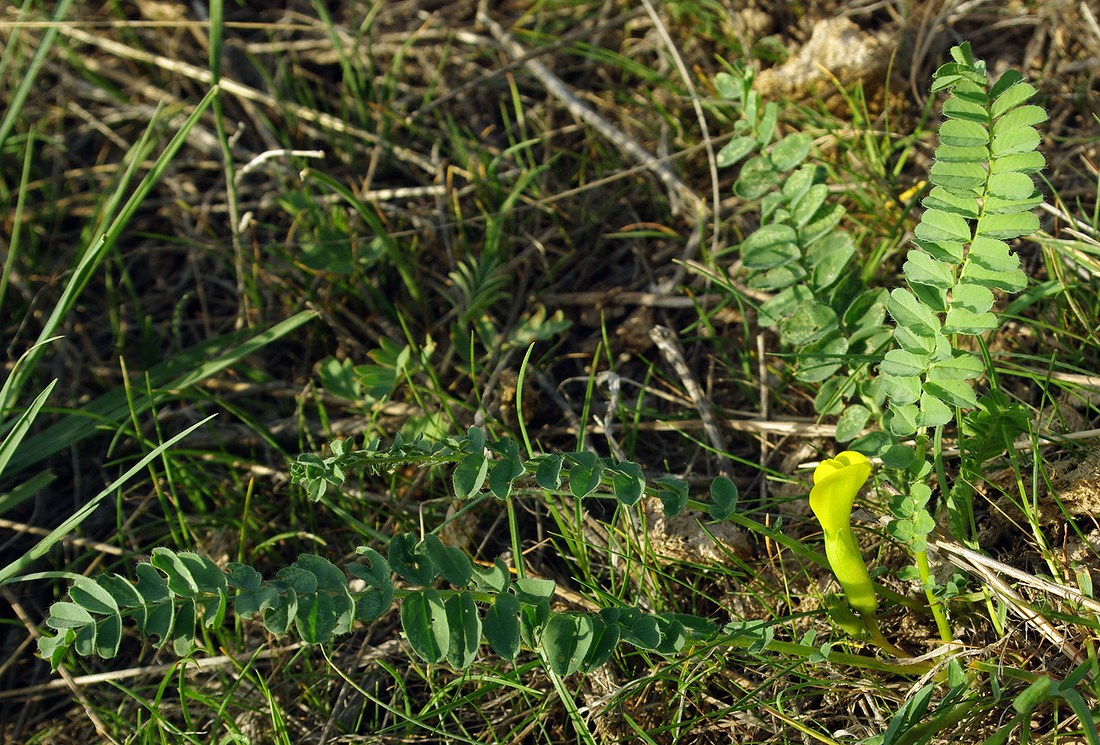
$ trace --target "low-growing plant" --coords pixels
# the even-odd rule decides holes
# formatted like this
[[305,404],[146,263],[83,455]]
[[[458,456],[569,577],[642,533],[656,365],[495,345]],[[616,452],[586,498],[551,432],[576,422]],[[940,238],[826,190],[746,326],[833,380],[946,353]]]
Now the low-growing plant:
[[[1000,411],[990,397],[980,402],[973,383],[985,373],[995,383],[993,372],[973,346],[984,350],[983,335],[1000,327],[993,291],[1020,292],[1028,281],[1006,241],[1032,234],[1039,226],[1032,210],[1043,200],[1032,178],[1045,164],[1035,126],[1048,118],[1043,108],[1027,103],[1037,91],[1012,69],[993,80],[966,43],[951,49],[952,60],[935,72],[931,90],[947,92],[923,212],[902,270],[907,287],[868,288],[850,267],[857,250],[840,225],[843,207],[830,201],[822,169],[802,164],[809,154],[809,137],[794,133],[771,145],[779,111],[752,90],[752,71],[728,72],[715,81],[719,92],[742,104],[742,116],[734,130],[745,132],[727,143],[718,156],[720,165],[731,166],[755,152],[743,165],[733,190],[742,197],[760,201],[760,227],[736,247],[752,287],[780,291],[760,307],[761,322],[778,328],[784,345],[798,351],[797,380],[822,383],[814,401],[819,413],[837,413],[837,439],[867,455],[881,458],[898,495],[891,502],[890,534],[913,552],[916,570],[944,641],[954,639],[928,566],[926,538],[936,525],[929,510],[933,474],[945,499],[952,534],[972,543],[974,519],[967,483],[985,460],[1003,451],[1003,438],[992,451],[972,447],[979,416],[963,427],[965,410]],[[955,420],[964,436],[964,473],[955,485],[947,482],[942,455],[943,427]],[[840,546],[838,534],[823,521],[827,545]],[[1024,425],[1017,414],[996,421]],[[858,436],[872,419],[878,430]],[[855,564],[834,568],[841,577]],[[884,324],[887,315],[895,322],[892,330]]]
[[[353,561],[341,568],[319,555],[305,554],[267,579],[245,562],[222,568],[198,553],[156,549],[136,570],[136,581],[116,573],[75,579],[65,599],[52,604],[38,651],[56,668],[69,650],[109,658],[117,654],[126,620],[179,655],[193,651],[199,629],[220,626],[231,609],[238,618],[257,617],[272,634],[294,633],[307,643],[324,644],[398,605],[401,625],[412,651],[422,660],[464,670],[473,664],[484,640],[496,655],[512,661],[524,650],[535,653],[553,680],[601,666],[622,644],[663,656],[715,645],[908,675],[925,674],[934,664],[841,653],[826,645],[780,641],[768,620],[744,619],[724,626],[694,614],[650,611],[606,598],[596,610],[556,610],[557,583],[529,574],[523,562],[515,500],[553,494],[579,500],[612,500],[618,509],[636,510],[644,498],[656,498],[670,518],[690,508],[712,521],[732,520],[833,569],[852,611],[837,602],[829,606],[839,625],[897,657],[905,653],[885,638],[876,618],[880,600],[849,522],[853,503],[878,458],[894,493],[889,534],[909,551],[942,639],[955,639],[942,603],[946,591],[931,578],[927,555],[933,485],[938,483],[955,537],[974,545],[973,516],[967,485],[947,482],[942,446],[945,427],[955,421],[963,447],[962,481],[1003,450],[1007,436],[1026,425],[997,391],[982,339],[999,326],[994,292],[1019,292],[1028,282],[1007,242],[1038,228],[1031,210],[1042,200],[1031,177],[1044,166],[1035,125],[1047,118],[1043,108],[1026,103],[1036,91],[1012,70],[993,80],[964,43],[935,74],[931,90],[947,92],[925,207],[903,270],[906,287],[868,287],[851,267],[858,248],[841,226],[845,210],[831,199],[822,168],[809,163],[813,139],[803,132],[775,140],[780,110],[753,90],[750,70],[734,70],[717,78],[716,89],[742,108],[735,135],[718,156],[721,166],[742,164],[733,192],[759,208],[760,227],[735,247],[752,288],[775,294],[758,308],[760,323],[778,328],[784,345],[797,353],[796,381],[815,388],[815,408],[837,418],[837,439],[850,449],[818,466],[809,500],[824,530],[825,556],[738,511],[738,488],[725,476],[713,480],[707,498],[693,497],[686,481],[669,476],[648,480],[639,464],[586,452],[535,454],[511,438],[490,439],[476,426],[460,437],[375,440],[358,449],[352,439],[333,441],[328,456],[302,454],[292,466],[292,476],[314,503],[358,474],[388,472],[407,466],[452,468],[452,494],[460,501],[497,500],[504,508],[510,529],[512,565],[499,557],[480,563],[433,532],[396,534],[382,547],[358,546]],[[952,693],[937,710],[938,722],[969,712],[961,666],[951,666]],[[884,742],[893,742],[928,710],[926,687],[892,721]],[[1021,724],[1042,697],[1061,696],[1077,708],[1072,684],[1064,690],[1041,679],[1020,709]],[[471,291],[461,307],[463,324],[475,322],[481,296]],[[471,264],[461,267],[473,287],[478,271],[491,276],[494,267]],[[987,374],[994,392],[979,397],[974,382]],[[383,396],[401,381],[394,373],[378,389]]]

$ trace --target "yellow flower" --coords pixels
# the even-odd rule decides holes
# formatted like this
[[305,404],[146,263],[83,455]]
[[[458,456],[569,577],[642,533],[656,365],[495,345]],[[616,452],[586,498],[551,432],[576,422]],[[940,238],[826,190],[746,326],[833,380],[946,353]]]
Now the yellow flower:
[[850,527],[851,512],[856,495],[870,476],[871,467],[867,457],[855,451],[844,451],[832,459],[823,461],[815,470],[813,477],[814,484],[809,497],[810,506],[822,527],[825,538],[826,556],[852,608],[859,612],[864,619],[872,619],[878,607],[877,598],[865,564]]

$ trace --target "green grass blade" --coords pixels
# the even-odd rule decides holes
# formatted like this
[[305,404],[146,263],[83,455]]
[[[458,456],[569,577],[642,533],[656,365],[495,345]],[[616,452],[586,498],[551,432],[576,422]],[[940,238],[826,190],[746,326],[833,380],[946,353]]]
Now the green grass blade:
[[194,424],[151,451],[118,478],[110,484],[19,558],[11,562],[0,570],[0,586],[10,583],[30,564],[47,553],[55,544],[90,517],[103,501],[160,455],[171,446],[211,420],[217,415],[212,415]]
[[[38,342],[19,371],[13,374],[5,398],[0,398],[0,411],[7,409],[11,401],[16,398],[34,369],[40,352],[40,343],[55,335],[62,321],[75,304],[82,291],[108,252],[115,244],[128,223],[185,142],[188,135],[217,94],[217,87],[210,90],[196,106],[126,202],[120,213],[113,218],[107,227],[97,232],[75,268],[73,274],[40,332]],[[138,147],[138,155],[143,149],[158,121],[155,115]],[[134,157],[130,167],[134,170],[142,161],[143,157]],[[114,209],[109,206],[108,213]],[[124,176],[123,187],[127,180]],[[121,196],[121,187],[117,196]]]
[[47,59],[58,33],[58,24],[65,18],[73,0],[63,0],[57,6],[52,20],[28,67],[21,76],[19,84],[9,102],[3,117],[0,121],[0,151],[23,109],[24,104],[34,89],[39,71]]
[[[126,417],[145,411],[166,396],[175,395],[203,380],[226,369],[248,355],[254,353],[303,325],[316,315],[311,311],[302,311],[222,353],[213,359],[204,362],[212,350],[226,343],[226,337],[200,344],[149,371],[150,384],[157,392],[134,396],[132,402],[128,402],[125,389],[121,387],[102,396],[68,417],[29,439],[10,461],[10,475],[61,451],[92,435],[105,423],[112,424],[123,421]],[[229,336],[231,342],[242,337],[243,332]]]

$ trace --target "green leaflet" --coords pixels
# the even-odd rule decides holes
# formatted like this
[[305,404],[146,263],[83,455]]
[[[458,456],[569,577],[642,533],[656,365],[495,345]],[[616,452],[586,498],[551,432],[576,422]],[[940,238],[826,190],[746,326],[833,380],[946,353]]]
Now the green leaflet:
[[879,368],[890,403],[890,430],[898,436],[908,436],[924,428],[946,424],[954,417],[953,408],[974,408],[979,402],[970,382],[981,375],[980,361],[971,354],[951,351],[952,338],[968,335],[977,336],[998,329],[994,291],[1019,292],[1028,282],[1007,241],[1031,235],[1040,225],[1032,211],[1042,200],[1032,177],[1046,162],[1036,150],[1041,138],[1035,126],[1048,118],[1042,107],[1027,103],[1037,91],[1012,69],[992,82],[982,61],[974,60],[967,44],[952,49],[953,61],[942,66],[935,75],[932,90],[947,92],[930,179],[932,188],[922,202],[926,210],[914,232],[920,250],[910,251],[903,269],[909,290],[893,289],[887,307],[896,325],[894,337],[900,348],[887,353]]

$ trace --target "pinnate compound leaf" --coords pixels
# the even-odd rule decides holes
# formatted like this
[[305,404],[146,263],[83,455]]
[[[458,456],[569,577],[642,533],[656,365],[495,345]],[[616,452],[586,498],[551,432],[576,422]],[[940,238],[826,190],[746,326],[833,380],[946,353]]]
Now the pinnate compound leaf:
[[450,634],[447,656],[448,665],[457,670],[464,670],[471,665],[476,657],[482,633],[482,624],[474,598],[468,591],[449,596],[445,602],[445,607]]
[[394,572],[410,583],[424,587],[430,586],[436,576],[436,570],[431,557],[424,553],[418,545],[415,536],[409,532],[392,536],[388,549],[388,562]]
[[467,455],[460,461],[453,474],[453,485],[455,496],[459,499],[466,499],[476,495],[481,489],[488,473],[489,463],[483,452],[475,452]]
[[579,670],[594,640],[596,619],[587,614],[569,613],[557,613],[551,615],[542,630],[541,644],[547,664],[554,673],[563,677],[573,674]]
[[486,613],[483,625],[483,631],[486,639],[494,651],[503,658],[509,660],[514,660],[518,654],[520,643],[520,601],[516,596],[506,592],[501,592],[496,598],[493,604]]
[[402,627],[415,653],[427,663],[438,663],[448,655],[450,644],[450,634],[449,621],[445,605],[440,593],[432,588],[411,593],[405,598],[400,607],[400,615]]

